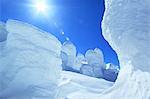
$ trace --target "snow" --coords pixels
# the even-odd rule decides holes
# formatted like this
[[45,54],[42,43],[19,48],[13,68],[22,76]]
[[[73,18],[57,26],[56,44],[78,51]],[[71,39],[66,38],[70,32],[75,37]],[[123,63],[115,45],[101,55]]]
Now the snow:
[[76,48],[74,44],[70,41],[67,41],[63,43],[61,53],[62,51],[61,57],[62,55],[62,59],[64,63],[63,62],[64,67],[63,65],[64,69],[71,68],[73,69],[75,63],[76,57],[76,52],[77,54],[76,49]]
[[[97,48],[93,50],[88,50],[85,56],[81,53],[75,54],[77,53],[75,45],[71,41],[67,41],[62,45],[56,37],[29,24],[14,20],[8,20],[6,24],[2,23],[0,30],[1,32],[0,53],[0,98],[5,99],[65,99],[68,95],[73,93],[77,91],[78,92],[96,93],[100,93],[112,86],[114,83],[105,80],[101,78],[95,78],[97,73],[94,69],[100,69],[104,67],[104,62],[103,55],[100,49]],[[81,68],[88,65],[91,69],[92,74],[88,76],[82,74],[65,71],[60,70],[62,64],[63,68],[67,66],[72,68],[74,70],[80,71]],[[87,73],[87,69],[82,69],[86,71]],[[89,76],[93,75],[93,77]]]
[[76,59],[74,69],[80,71],[81,66],[82,68],[83,62],[85,62],[86,61],[84,55],[80,53],[78,53],[76,57]]
[[105,69],[103,71],[103,75],[104,79],[111,81],[113,81],[114,82],[117,78],[119,71],[119,66],[117,66],[111,63],[107,63]]
[[106,7],[105,14],[103,20],[102,26],[103,30],[103,34],[105,38],[117,53],[120,61],[121,66],[122,66],[129,61],[132,63],[135,69],[141,69],[139,70],[150,72],[150,63],[149,59],[150,55],[149,49],[150,50],[150,5],[150,1],[148,0],[129,0],[131,1],[125,0],[106,0],[106,4],[105,2]]
[[106,7],[104,16],[102,24],[102,28],[103,34],[105,38],[115,51],[116,51],[119,58],[121,70],[120,71],[116,81],[114,85],[100,93],[95,93],[84,91],[77,91],[72,93],[67,96],[67,99],[111,99],[117,97],[117,99],[150,99],[150,63],[149,59],[150,55],[149,49],[150,51],[150,5],[150,1],[148,0],[105,0],[105,7]]
[[96,48],[93,50],[88,50],[85,55],[85,59],[86,59],[88,64],[84,64],[81,68],[81,73],[82,73],[89,76],[101,78],[103,77],[103,73],[104,63],[104,59],[103,54],[100,49]]
[[5,24],[1,22],[0,23],[0,55],[4,54],[3,53],[3,50],[6,43],[5,40],[6,42],[8,32],[6,31]]
[[61,66],[61,60],[60,56],[61,48],[61,44],[58,39],[49,33],[43,31],[29,24],[18,21],[12,20],[8,20],[6,24],[6,29],[8,32],[6,43],[4,47],[3,57],[0,56],[0,98],[3,99],[31,99],[35,98],[42,99],[49,99],[49,97],[55,97],[56,92],[57,88],[58,79],[60,78]]
[[5,23],[0,22],[0,42],[5,41],[7,38],[7,34],[8,34],[5,27]]
[[[108,42],[117,53],[120,63],[120,68],[110,63],[105,65],[103,53],[97,48],[93,50],[88,50],[85,55],[81,54],[77,54],[76,48],[74,44],[68,40],[62,45],[58,39],[51,34],[41,30],[29,24],[14,20],[8,20],[6,24],[4,23],[0,23],[0,99],[110,99],[114,98],[121,99],[150,99],[150,63],[149,59],[150,55],[149,51],[150,49],[150,1],[148,0],[105,0],[105,5],[106,9],[104,15],[102,26],[103,35]],[[81,72],[82,74],[66,71],[62,71],[62,66],[64,70],[67,68]],[[115,80],[117,81],[115,83],[101,79],[103,78],[114,81]]]
[[68,94],[67,99],[102,99],[112,99],[112,97],[117,97],[119,99],[149,99],[150,97],[150,82],[149,84],[150,78],[150,74],[146,72],[138,71],[140,70],[133,72],[134,71],[130,68],[133,66],[127,65],[129,66],[124,66],[121,70],[118,78],[114,85],[107,88],[101,92],[98,93],[94,92],[88,92],[83,90],[79,91],[75,91],[70,94]]
[[77,54],[76,46],[70,41],[65,41],[62,46],[61,54],[62,64],[63,70],[71,71],[81,73],[85,75],[91,76],[92,77],[103,78],[103,70],[105,66],[103,53],[102,52],[99,48],[95,48],[94,50],[91,49],[86,51],[88,52],[85,53],[85,57],[83,54],[79,53]]
[[95,50],[89,50],[86,52],[85,57],[87,60],[89,65],[101,65],[103,68],[104,66],[103,67],[104,63],[104,59],[103,54],[101,50],[97,48],[93,49]]
[[99,79],[97,78],[91,77],[84,75],[80,74],[67,71],[62,71],[61,75],[62,79],[60,82],[63,83],[61,82],[66,82],[62,84],[61,83],[61,87],[59,87],[59,93],[57,97],[57,99],[66,99],[66,95],[67,96],[72,93],[75,92],[81,92],[83,91],[88,93],[92,92],[96,93],[100,93],[104,90],[112,86],[115,83],[107,81],[103,79]]
[[[76,57],[76,52],[77,54],[76,46],[70,41],[65,41],[62,46],[61,55],[62,62],[62,66],[63,70],[76,72],[89,76],[99,78],[103,78],[110,81],[114,82],[116,79],[118,75],[119,70],[118,66],[114,65],[110,63],[111,64],[107,64],[107,65],[108,69],[107,70],[104,62],[104,57],[102,51],[98,48],[93,49],[95,50],[90,49],[85,53],[85,57],[83,54],[79,53],[78,53]],[[108,65],[109,65],[111,66],[108,67]]]

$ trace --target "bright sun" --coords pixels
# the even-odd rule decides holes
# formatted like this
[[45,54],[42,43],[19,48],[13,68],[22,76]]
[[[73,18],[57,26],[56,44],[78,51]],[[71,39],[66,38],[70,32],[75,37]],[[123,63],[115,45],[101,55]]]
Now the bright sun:
[[47,8],[48,10],[48,4],[47,6],[46,2],[45,2],[41,0],[39,2],[38,0],[35,4],[35,7],[39,14],[39,12],[46,12]]

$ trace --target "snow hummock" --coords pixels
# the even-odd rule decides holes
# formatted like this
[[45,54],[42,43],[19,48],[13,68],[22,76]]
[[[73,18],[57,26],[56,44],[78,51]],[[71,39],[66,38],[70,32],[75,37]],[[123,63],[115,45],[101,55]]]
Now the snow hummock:
[[[58,39],[49,33],[47,33],[29,24],[14,20],[8,20],[5,28],[5,25],[3,25],[1,33],[2,36],[0,44],[0,46],[2,42],[6,42],[6,43],[3,48],[3,53],[0,57],[0,98],[3,99],[36,99],[49,99],[49,97],[54,98],[57,90],[57,85],[59,77],[60,79],[61,65],[61,60],[60,56],[61,48],[61,44]],[[7,31],[8,35],[6,36]]]

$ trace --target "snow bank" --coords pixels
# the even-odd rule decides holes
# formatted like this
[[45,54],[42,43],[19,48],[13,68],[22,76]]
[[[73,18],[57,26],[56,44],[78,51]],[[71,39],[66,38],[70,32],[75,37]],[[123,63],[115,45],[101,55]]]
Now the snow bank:
[[[57,81],[60,77],[61,65],[60,51],[61,53],[61,44],[56,37],[33,26],[19,21],[12,20],[8,20],[6,24],[6,29],[8,32],[6,43],[4,50],[3,57],[1,55],[0,60],[0,98],[3,99],[32,99],[36,97],[36,99],[49,99],[49,97],[54,98],[55,96],[56,89],[57,85]],[[0,32],[3,33],[5,32]]]

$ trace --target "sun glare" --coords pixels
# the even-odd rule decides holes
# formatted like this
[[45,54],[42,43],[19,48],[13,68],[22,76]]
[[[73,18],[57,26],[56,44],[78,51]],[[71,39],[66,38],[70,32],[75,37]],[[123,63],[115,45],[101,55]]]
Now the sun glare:
[[46,4],[47,3],[41,0],[39,2],[38,0],[35,4],[35,7],[38,13],[41,13],[42,11],[42,13],[47,11],[48,7],[48,5]]

